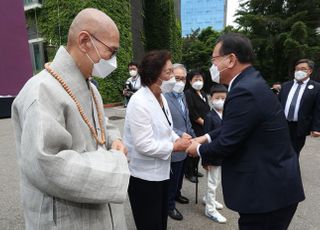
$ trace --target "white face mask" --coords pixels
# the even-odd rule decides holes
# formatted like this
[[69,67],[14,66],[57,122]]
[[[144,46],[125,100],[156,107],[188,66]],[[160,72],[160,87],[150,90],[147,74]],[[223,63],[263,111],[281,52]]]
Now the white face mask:
[[220,82],[220,73],[217,66],[214,64],[213,63],[209,70],[210,72],[211,78],[213,82],[215,82],[219,84]]
[[175,87],[174,85],[173,91],[177,93],[182,93],[185,87],[185,83],[181,81],[177,82],[176,81]]
[[197,81],[192,84],[192,88],[198,91],[202,89],[203,87],[203,82],[201,81]]
[[217,99],[213,100],[212,101],[213,108],[215,108],[217,110],[222,110],[224,105],[224,100],[220,99],[216,100]]
[[137,70],[130,70],[129,73],[131,77],[135,77],[137,74],[138,73]]
[[108,60],[102,59],[100,54],[97,49],[95,44],[90,36],[91,41],[100,59],[98,63],[94,63],[94,62],[88,54],[86,52],[87,57],[90,59],[93,64],[92,76],[95,76],[100,78],[104,78],[106,77],[117,68],[117,63],[116,56],[113,57]]
[[294,76],[297,81],[301,81],[303,79],[307,77],[307,73],[303,71],[295,71]]
[[[218,66],[214,64],[213,63],[209,70],[211,77],[212,81],[217,83],[219,84],[221,80],[220,73],[227,69],[228,68],[224,68],[224,69],[220,71],[218,70]],[[223,60],[224,62],[225,58],[222,58],[224,59],[220,62],[219,63],[219,64],[222,63]]]
[[160,79],[162,82],[161,86],[160,87],[160,88],[163,94],[164,93],[168,93],[172,92],[174,87],[176,83],[175,77],[172,77],[172,78],[166,81],[161,79]]

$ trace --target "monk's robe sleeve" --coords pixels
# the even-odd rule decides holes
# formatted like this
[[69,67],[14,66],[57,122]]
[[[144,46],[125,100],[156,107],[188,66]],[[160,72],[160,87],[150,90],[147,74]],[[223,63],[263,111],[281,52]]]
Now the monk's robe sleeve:
[[17,153],[22,155],[19,157],[22,173],[36,188],[52,196],[81,203],[120,203],[124,201],[126,197],[129,178],[129,171],[126,158],[124,154],[113,150],[108,151],[100,148],[96,151],[87,152],[84,150],[73,150],[74,138],[62,124],[56,120],[52,114],[45,109],[43,105],[36,100],[29,107],[23,115],[23,123],[23,127],[20,127],[21,133],[20,139],[21,143]]

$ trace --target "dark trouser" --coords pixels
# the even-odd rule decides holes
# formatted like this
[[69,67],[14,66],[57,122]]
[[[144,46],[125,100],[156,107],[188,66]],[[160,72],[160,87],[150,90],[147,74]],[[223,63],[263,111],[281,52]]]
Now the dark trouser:
[[240,217],[238,221],[239,226],[239,230],[286,230],[288,227],[292,219],[297,208],[297,202],[296,204],[277,210],[271,212],[258,214],[247,214],[239,213]]
[[292,145],[298,156],[299,159],[300,152],[305,144],[306,138],[306,136],[298,136],[297,133],[297,122],[291,122],[289,121],[288,123],[290,135],[291,140],[292,144]]
[[186,164],[185,169],[185,175],[186,177],[197,176],[196,173],[196,168],[198,167],[199,159],[201,158],[197,157],[196,158],[187,156],[186,161],[185,159],[186,163],[184,164]]
[[132,211],[137,230],[166,230],[167,226],[168,210],[168,192],[169,180],[161,181],[149,181],[130,176],[130,179],[128,193]]
[[180,190],[181,190],[182,187],[184,163],[184,159],[183,161],[173,162],[171,162],[170,182],[169,184],[168,191],[168,197],[169,205],[168,203],[169,210],[173,210],[175,207],[175,198],[180,196],[181,194]]

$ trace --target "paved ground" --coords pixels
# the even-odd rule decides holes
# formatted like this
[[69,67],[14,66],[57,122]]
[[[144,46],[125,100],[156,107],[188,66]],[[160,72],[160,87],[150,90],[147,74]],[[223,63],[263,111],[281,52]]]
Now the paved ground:
[[[5,230],[24,229],[24,224],[19,194],[19,174],[16,157],[12,128],[11,119],[0,119],[0,213],[0,230]],[[320,230],[320,166],[320,139],[308,138],[306,145],[301,154],[301,168],[305,190],[307,199],[299,205],[298,209],[289,229],[292,230]],[[194,195],[195,189],[195,185],[185,180],[184,183],[182,193],[191,199],[191,203],[187,205],[182,205],[178,204],[177,206],[184,216],[184,221],[174,221],[169,218],[168,225],[168,229],[181,230],[191,230],[193,229],[210,230],[214,229],[219,230],[232,230],[237,229],[237,214],[226,208],[220,212],[228,218],[228,223],[224,224],[218,224],[211,221],[204,216],[204,207],[201,203],[195,204]],[[124,108],[116,107],[118,108],[106,109],[106,113],[110,120],[117,125],[123,131],[123,119],[125,112]],[[135,229],[129,204],[127,201],[125,206],[128,229],[133,230]],[[204,195],[205,187],[205,178],[200,178],[199,191],[200,196]],[[219,189],[218,199],[222,201],[221,189]],[[295,191],[287,191],[289,193]]]

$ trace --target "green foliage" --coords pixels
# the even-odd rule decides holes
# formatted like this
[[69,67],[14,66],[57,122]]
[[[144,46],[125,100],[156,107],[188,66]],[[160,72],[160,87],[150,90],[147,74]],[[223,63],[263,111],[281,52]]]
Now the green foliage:
[[181,26],[178,20],[176,19],[174,9],[174,0],[161,0],[155,1],[145,0],[143,1],[144,15],[144,20],[145,42],[145,47],[147,51],[158,49],[166,49],[171,51],[173,58],[173,62],[180,62],[182,53]]
[[237,12],[238,17],[237,22],[240,25],[239,30],[247,35],[251,39],[256,55],[256,60],[255,65],[262,73],[265,78],[271,82],[276,81],[284,81],[292,77],[294,64],[298,59],[305,58],[313,59],[316,63],[320,61],[319,50],[320,38],[316,31],[320,24],[318,19],[320,11],[320,0],[301,1],[299,0],[248,0],[241,3],[241,9]]
[[[118,69],[105,79],[96,79],[99,83],[99,90],[105,103],[122,101],[122,96],[121,94],[124,83],[127,77],[127,65],[132,59],[132,46],[131,23],[131,8],[129,0],[118,1],[116,0],[62,0],[45,0],[40,14],[38,17],[40,30],[42,37],[44,37],[48,43],[54,44],[56,49],[57,49],[59,45],[65,45],[67,41],[68,29],[73,19],[81,9],[90,7],[99,9],[109,15],[116,23],[120,32],[120,46],[121,48],[117,56]],[[49,53],[49,59],[54,58],[50,53],[55,53],[51,51]]]

